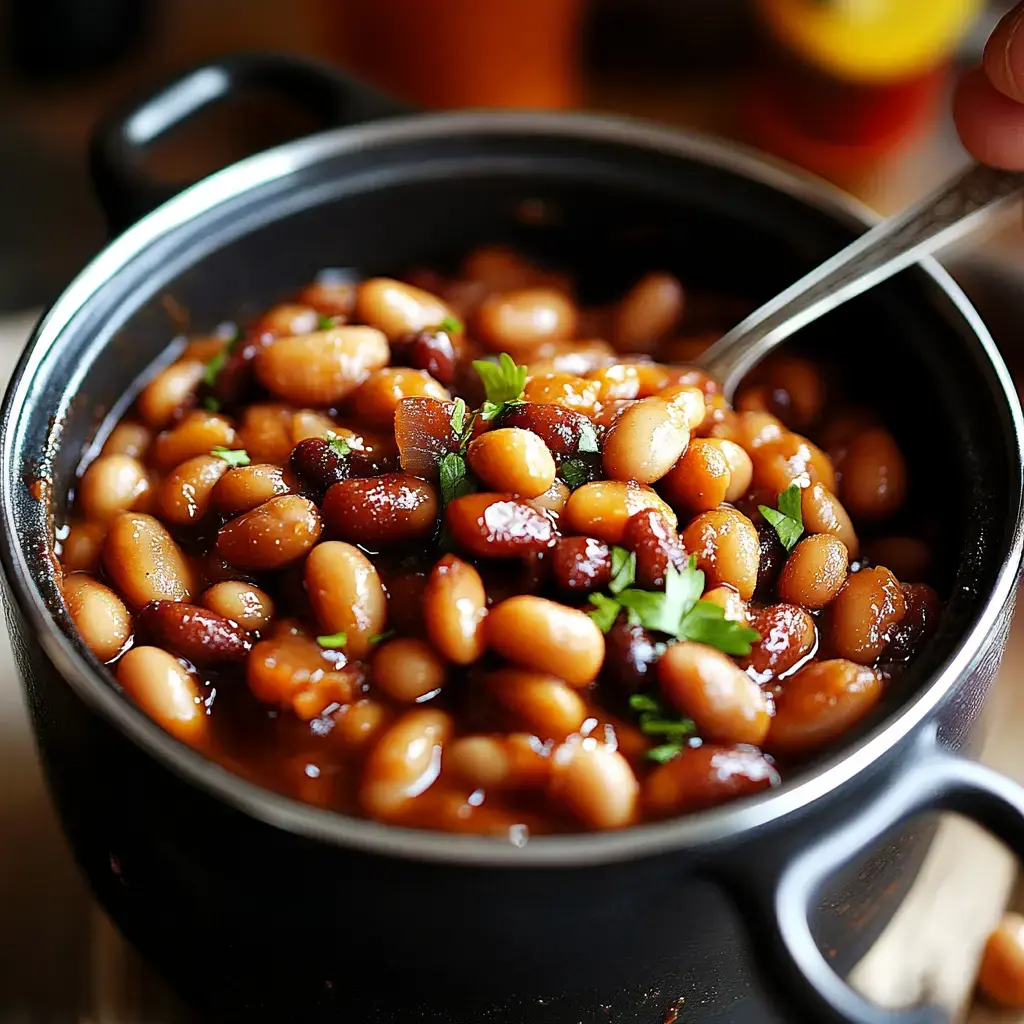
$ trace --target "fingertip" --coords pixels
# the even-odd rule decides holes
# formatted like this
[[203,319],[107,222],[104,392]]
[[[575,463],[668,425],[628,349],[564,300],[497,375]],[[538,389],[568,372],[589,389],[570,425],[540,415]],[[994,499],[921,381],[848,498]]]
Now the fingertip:
[[963,145],[980,162],[1007,170],[1024,170],[1024,106],[996,90],[983,70],[977,69],[968,73],[959,83],[954,96],[953,107],[954,120]]
[[1024,102],[1024,31],[1020,28],[1024,20],[1024,2],[1018,4],[1002,18],[986,44],[983,60],[983,66],[988,79],[998,92],[1019,103]]

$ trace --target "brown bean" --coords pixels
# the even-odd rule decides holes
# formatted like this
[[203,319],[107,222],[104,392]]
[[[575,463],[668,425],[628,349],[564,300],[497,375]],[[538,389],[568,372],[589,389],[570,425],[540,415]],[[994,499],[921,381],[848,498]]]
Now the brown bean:
[[526,728],[544,740],[562,740],[578,731],[588,716],[586,704],[578,692],[561,679],[547,674],[516,668],[505,668],[489,674],[486,680],[487,689],[505,709],[510,712]]
[[393,428],[396,411],[400,402],[408,398],[426,397],[447,402],[451,397],[447,389],[425,372],[405,367],[387,367],[373,371],[351,396],[352,409],[359,421],[375,429],[388,430]]
[[722,608],[725,619],[746,624],[749,617],[746,603],[735,589],[727,584],[710,589],[704,593],[701,600],[709,602]]
[[905,615],[891,631],[891,638],[884,652],[885,660],[890,662],[910,659],[919,651],[922,645],[935,629],[941,610],[941,603],[937,594],[930,586],[923,584],[900,584],[906,606]]
[[350,703],[355,691],[352,674],[345,669],[345,656],[341,651],[323,651],[315,641],[305,636],[281,634],[256,643],[245,662],[247,685],[254,696],[262,702],[294,711],[301,719],[308,721],[316,717],[333,704]]
[[467,665],[483,656],[486,644],[483,623],[487,613],[485,588],[476,568],[448,553],[433,568],[427,581],[422,600],[425,626],[430,641],[443,657],[457,665]]
[[229,420],[224,417],[201,410],[195,410],[187,414],[173,429],[160,433],[154,441],[151,452],[151,459],[160,472],[168,472],[188,459],[201,455],[209,455],[216,446],[235,450],[239,443],[239,438]]
[[217,613],[197,605],[180,602],[157,600],[145,605],[139,613],[137,623],[139,633],[155,644],[199,666],[244,661],[252,645],[246,631],[240,626]]
[[726,655],[714,648],[699,643],[683,642],[670,645],[658,663],[658,678],[661,691],[674,708],[693,719],[702,737],[721,742],[760,744],[767,733],[771,719],[766,699],[759,687]]
[[604,589],[611,580],[611,555],[609,547],[601,541],[587,537],[563,537],[558,539],[552,553],[552,571],[557,586],[566,593],[584,595]]
[[778,594],[782,600],[811,609],[819,609],[830,603],[839,592],[845,581],[849,559],[846,547],[837,537],[824,533],[804,537],[795,547],[786,561],[777,583]]
[[216,550],[228,563],[238,568],[260,570],[278,569],[301,558],[316,544],[322,529],[320,517],[315,505],[309,500],[296,495],[283,495],[272,499],[225,524],[219,531]]
[[603,634],[588,614],[531,594],[507,598],[492,608],[485,623],[485,631],[489,647],[515,663],[531,669],[557,676],[574,686],[584,686],[595,679],[603,661],[605,648]]
[[371,546],[401,543],[428,538],[435,530],[440,504],[436,488],[428,482],[405,473],[393,473],[384,476],[344,480],[331,486],[324,497],[322,511],[325,522],[332,535],[352,542]]
[[506,406],[504,411],[495,421],[495,428],[518,428],[529,431],[539,436],[552,454],[560,459],[596,452],[597,444],[593,426],[587,416],[558,405],[543,404],[535,402],[524,402]]
[[114,592],[84,573],[73,573],[65,577],[62,586],[62,592],[69,614],[85,644],[99,661],[107,662],[118,655],[132,635],[132,618],[124,604]]
[[347,441],[351,433],[340,428],[334,419],[319,411],[308,409],[295,410],[291,418],[291,439],[295,445],[309,438],[326,438],[336,435],[345,437]]
[[664,818],[703,810],[780,785],[780,777],[772,762],[755,747],[744,745],[727,746],[705,743],[697,748],[685,750],[677,757],[653,771],[643,782],[642,800],[645,813],[654,818]]
[[444,663],[429,644],[415,638],[401,637],[382,644],[375,651],[372,662],[372,677],[374,685],[391,698],[402,703],[418,703],[440,691],[447,681],[448,672]]
[[101,450],[101,455],[123,454],[141,460],[145,457],[154,435],[151,429],[143,424],[129,420],[122,420],[111,431]]
[[371,637],[384,631],[387,612],[387,598],[376,568],[358,548],[340,541],[329,541],[318,545],[310,553],[305,564],[305,586],[318,620],[326,634],[345,633],[347,637],[345,650],[353,658],[363,658],[369,650]]
[[292,430],[293,411],[286,406],[268,403],[249,405],[242,411],[239,429],[240,444],[247,452],[252,463],[285,464],[294,445]]
[[551,454],[541,438],[530,431],[517,428],[499,428],[483,434],[470,444],[467,453],[469,466],[485,485],[495,491],[505,492],[528,498],[534,498],[546,492],[555,480],[556,467]]
[[547,790],[551,798],[561,803],[588,828],[604,830],[624,828],[634,823],[638,809],[639,784],[627,760],[618,751],[592,741],[564,744],[554,751],[552,777]]
[[303,288],[298,296],[299,300],[312,306],[319,315],[331,317],[338,316],[347,318],[353,315],[356,297],[356,285],[353,281],[345,279],[333,280],[327,277],[315,281]]
[[568,501],[563,516],[568,528],[577,533],[593,536],[608,543],[617,544],[622,541],[627,523],[631,516],[645,509],[655,509],[674,527],[678,524],[676,515],[654,490],[639,483],[602,480],[586,484],[574,491]]
[[669,502],[675,507],[690,515],[715,509],[725,501],[730,488],[731,474],[728,459],[720,447],[710,439],[694,439],[689,444],[685,452],[662,480],[662,489]]
[[836,476],[829,457],[819,448],[807,439],[795,433],[788,433],[775,440],[766,441],[755,448],[747,448],[753,464],[752,482],[755,487],[773,493],[779,493],[787,489],[794,482],[804,487],[814,483],[821,483],[834,493],[836,486]]
[[453,318],[452,310],[435,295],[406,283],[387,278],[372,278],[360,283],[357,289],[354,315],[357,320],[383,332],[389,341],[395,341],[412,332],[416,332],[440,325],[444,320]]
[[552,546],[556,538],[555,528],[550,518],[524,500],[509,498],[502,494],[482,492],[461,497],[450,502],[446,509],[445,520],[452,537],[457,544],[474,556],[503,558],[523,555],[544,550]]
[[735,502],[744,496],[750,488],[753,470],[751,458],[744,449],[734,442],[724,439],[711,438],[708,442],[719,448],[724,456],[729,467],[729,482],[724,501]]
[[251,511],[276,497],[291,494],[296,489],[294,480],[286,469],[267,463],[254,463],[247,466],[232,467],[223,475],[212,489],[212,500],[218,511],[225,516],[232,517]]
[[532,505],[542,511],[547,511],[556,515],[560,515],[568,502],[571,492],[568,486],[562,481],[556,478],[543,493],[530,500]]
[[923,541],[913,537],[894,536],[874,539],[865,543],[865,554],[871,563],[888,567],[903,582],[922,582],[930,577],[933,563],[931,548]]
[[764,745],[767,750],[787,755],[802,754],[820,749],[833,742],[859,722],[876,706],[882,695],[883,685],[881,677],[871,669],[847,660],[814,661],[784,682],[781,692],[776,698],[776,711]]
[[274,601],[264,591],[254,585],[242,581],[226,580],[214,584],[201,595],[200,602],[206,608],[236,623],[246,630],[259,632],[267,628],[275,613]]
[[311,333],[317,329],[320,315],[312,303],[283,303],[272,307],[262,314],[254,327],[254,333],[259,335],[288,336]]
[[344,705],[335,713],[333,734],[348,750],[363,750],[379,737],[392,720],[392,714],[386,706],[375,700],[365,698],[348,705]]
[[376,818],[393,819],[406,809],[409,803],[430,788],[439,776],[442,759],[442,748],[453,732],[453,725],[447,714],[433,709],[409,710],[380,736],[365,762],[359,792],[359,801],[364,811]]
[[753,643],[747,663],[757,682],[761,684],[790,672],[814,652],[818,640],[815,621],[807,611],[792,604],[778,603],[756,611],[751,617],[751,625],[760,635],[761,639]]
[[148,427],[155,429],[161,429],[167,426],[179,412],[194,401],[195,393],[205,374],[205,363],[195,360],[174,363],[161,371],[140,392],[136,405],[139,414]]
[[484,299],[475,313],[473,335],[495,352],[506,351],[514,355],[542,342],[570,340],[576,334],[577,312],[571,300],[562,292],[547,288],[528,288],[521,290],[491,295]]
[[675,276],[665,272],[650,272],[640,279],[620,301],[614,313],[611,339],[617,351],[630,353],[653,351],[658,341],[676,325],[682,316],[684,305],[683,287]]
[[664,587],[669,565],[681,570],[687,563],[687,555],[675,527],[657,510],[645,509],[635,514],[627,521],[622,540],[623,546],[634,552],[636,559],[636,580],[639,587],[646,589],[660,589]]
[[599,391],[598,382],[566,373],[551,373],[531,377],[524,390],[523,397],[526,403],[552,405],[568,409],[589,417],[595,414],[599,400]]
[[801,490],[801,508],[803,524],[807,532],[813,534],[831,534],[839,538],[847,549],[850,559],[857,559],[859,552],[859,542],[849,515],[836,496],[821,483],[815,483]]
[[193,746],[202,746],[208,736],[209,726],[207,711],[197,681],[171,654],[156,647],[134,647],[119,660],[117,667],[118,682],[131,699],[157,724],[181,741]]
[[603,464],[606,476],[615,480],[633,480],[643,483],[652,483],[664,477],[669,472],[686,449],[689,439],[689,430],[676,421],[668,404],[659,398],[647,398],[637,402],[625,410],[608,432],[603,443]]
[[216,456],[200,455],[181,463],[161,484],[157,494],[157,510],[165,521],[184,526],[201,520],[209,510],[211,495],[217,483],[229,469],[228,463]]
[[767,444],[782,440],[785,430],[784,425],[772,414],[761,412],[740,412],[724,418],[711,428],[710,436],[730,440],[738,444],[752,456],[755,450]]
[[760,552],[760,541],[756,530],[748,518],[732,508],[722,508],[706,512],[694,518],[682,533],[682,541],[686,550],[697,556],[698,567],[704,571],[708,585],[712,587],[724,584],[732,585],[746,601],[752,597],[757,581]]
[[444,387],[450,386],[456,380],[457,356],[450,335],[445,331],[435,328],[430,328],[417,332],[408,334],[391,343],[391,357],[394,364],[424,371]]
[[[664,649],[663,645],[657,643],[651,633],[641,626],[628,623],[625,616],[620,616],[606,636],[606,653],[602,671],[602,682],[606,682],[621,694],[630,695],[638,692],[646,687],[653,677],[656,664]],[[646,750],[647,743],[645,738],[642,747]]]
[[508,735],[474,735],[461,737],[451,742],[445,750],[445,771],[474,789],[481,788],[487,790],[532,789],[545,785],[550,775],[551,760],[536,737],[523,733],[513,733]]
[[785,356],[774,361],[767,371],[766,387],[769,397],[769,410],[779,417],[789,428],[801,430],[810,427],[818,420],[825,406],[826,399],[825,386],[820,372],[814,364],[803,358],[792,356]]
[[668,404],[674,418],[692,433],[702,426],[707,414],[706,396],[700,388],[685,384],[675,384],[664,388],[656,397]]
[[903,618],[906,612],[906,602],[898,580],[886,567],[876,567],[851,574],[831,607],[830,638],[836,654],[851,661],[867,665],[875,661],[882,653],[895,627]]
[[857,520],[876,521],[888,518],[902,507],[907,493],[907,472],[904,458],[895,440],[887,430],[879,427],[865,431],[851,441],[841,462],[842,479],[839,490],[844,505]]
[[613,401],[638,399],[640,388],[639,374],[635,365],[622,363],[617,363],[589,372],[588,377],[598,383],[598,401],[603,405]]
[[978,984],[985,996],[1001,1007],[1018,1011],[1024,1009],[1024,915],[1012,911],[1004,914],[997,928],[989,935],[982,954],[978,977]]
[[78,503],[87,518],[93,522],[107,523],[125,511],[147,511],[152,499],[151,483],[143,465],[131,455],[114,454],[99,457],[90,464],[78,485],[77,494]]
[[69,524],[67,535],[61,543],[60,562],[65,574],[71,574],[77,572],[90,572],[95,569],[100,557],[106,533],[106,526],[100,523],[84,522],[79,521]]
[[153,517],[145,514],[125,512],[111,523],[103,548],[103,560],[107,572],[121,594],[132,607],[139,608],[153,600],[188,601],[195,588],[193,571],[180,549],[160,522]]
[[364,326],[342,326],[305,335],[277,339],[257,353],[254,364],[257,377],[268,391],[294,404],[325,406],[334,404],[348,397],[371,372],[388,364],[389,352],[386,336],[376,328]]

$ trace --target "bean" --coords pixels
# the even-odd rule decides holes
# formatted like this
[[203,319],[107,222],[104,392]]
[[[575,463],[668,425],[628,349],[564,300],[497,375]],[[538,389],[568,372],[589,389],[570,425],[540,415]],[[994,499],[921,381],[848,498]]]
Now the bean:
[[[266,463],[254,463],[247,466],[233,467],[223,474],[213,488],[211,498],[218,511],[225,516],[234,517],[251,511],[274,498],[294,493],[296,482],[287,471],[278,466]],[[223,460],[217,459],[224,466]]]
[[196,391],[205,374],[205,365],[202,361],[190,360],[172,364],[163,370],[141,390],[136,403],[138,413],[148,427],[158,430],[168,426],[179,412],[194,401]]
[[640,787],[629,763],[619,752],[601,744],[585,741],[581,743],[562,744],[553,754],[553,772],[548,788],[549,796],[562,804],[588,828],[606,830],[623,828],[633,824],[637,814]]
[[351,436],[351,432],[342,430],[333,419],[320,411],[308,409],[301,409],[294,412],[291,418],[291,441],[296,445],[309,438],[323,439],[337,435],[348,441]]
[[353,677],[345,667],[345,655],[340,651],[324,651],[311,639],[305,636],[281,634],[256,643],[245,661],[247,685],[257,700],[270,705],[292,710],[303,721],[313,720],[333,704],[344,704],[351,701],[355,690]]
[[467,452],[469,466],[485,485],[493,490],[515,494],[521,497],[534,498],[546,492],[555,480],[556,467],[551,454],[541,438],[532,432],[518,428],[500,428],[483,434],[470,444]]
[[722,449],[710,439],[693,439],[682,456],[669,471],[662,481],[662,489],[669,502],[675,507],[688,514],[695,514],[715,509],[725,501],[730,489],[731,473],[728,459]]
[[372,546],[394,544],[429,538],[435,530],[440,504],[436,488],[428,482],[405,473],[393,473],[385,476],[345,480],[330,486],[323,500],[322,514],[329,531],[335,536],[355,543]]
[[898,580],[887,568],[878,567],[851,574],[831,607],[830,638],[836,654],[851,661],[867,665],[875,661],[881,654],[889,640],[894,627],[901,621],[906,613],[906,602]]
[[732,508],[722,508],[703,513],[692,520],[682,534],[683,548],[696,555],[698,567],[703,570],[710,587],[726,584],[733,586],[745,601],[752,597],[757,581],[760,552],[760,541],[756,530],[748,518]]
[[772,762],[755,747],[744,745],[728,746],[704,743],[700,747],[683,751],[681,755],[656,769],[643,781],[642,800],[645,813],[654,818],[665,818],[707,809],[779,785],[781,780]]
[[490,673],[486,678],[486,687],[501,706],[513,715],[518,723],[544,740],[563,740],[580,729],[588,716],[587,706],[576,690],[563,680],[554,676],[513,667],[507,667]]
[[94,570],[99,560],[106,533],[106,526],[100,523],[79,521],[70,524],[67,535],[61,544],[60,561],[65,574],[79,572],[90,572]]
[[185,416],[176,427],[157,435],[152,447],[151,458],[158,471],[166,473],[190,458],[201,455],[209,455],[215,447],[234,449],[238,447],[239,438],[230,421],[224,417],[201,410],[194,410]]
[[748,613],[746,604],[733,587],[727,585],[723,585],[709,590],[704,593],[701,599],[716,605],[722,609],[726,619],[746,624],[748,620]]
[[738,411],[765,413],[774,411],[771,401],[771,397],[768,388],[763,385],[747,385],[736,395],[736,407]]
[[153,439],[153,433],[151,429],[141,423],[128,420],[123,420],[114,427],[103,446],[100,455],[124,454],[140,460],[144,458]]
[[736,443],[723,439],[709,439],[709,443],[715,445],[724,455],[729,468],[729,482],[724,501],[735,502],[747,493],[752,481],[753,468],[751,458],[744,449]]
[[997,928],[988,936],[981,958],[978,979],[978,983],[984,995],[1001,1007],[1012,1010],[1024,1010],[1024,916],[1018,913],[1004,913]]
[[755,487],[774,493],[780,493],[788,488],[791,483],[798,483],[802,488],[814,483],[821,483],[833,493],[836,487],[836,478],[831,462],[826,454],[806,438],[790,433],[776,440],[765,441],[753,449],[747,448],[753,464],[752,482]]
[[351,397],[353,411],[360,421],[375,429],[388,430],[393,428],[396,411],[400,402],[408,398],[425,397],[443,401],[451,400],[446,388],[425,372],[404,367],[386,367],[372,372]]
[[752,456],[755,451],[765,445],[781,441],[784,435],[784,426],[774,415],[762,412],[742,412],[726,418],[712,427],[710,436],[730,440],[738,444]]
[[590,372],[588,376],[598,384],[598,400],[603,406],[612,401],[630,400],[638,398],[640,389],[639,374],[635,365],[620,363],[616,363]]
[[445,751],[445,770],[473,789],[481,788],[487,790],[532,789],[545,785],[550,775],[551,759],[543,753],[543,748],[536,738],[524,732],[498,736],[478,735],[460,737],[450,743]]
[[653,483],[667,474],[686,449],[689,439],[689,431],[674,420],[669,405],[659,398],[648,398],[639,401],[625,410],[608,432],[603,442],[603,463],[606,476],[618,480],[635,480],[641,483]]
[[704,392],[699,388],[684,384],[666,386],[656,397],[667,403],[675,419],[692,433],[703,425],[707,412],[707,404]]
[[620,693],[630,695],[647,687],[653,677],[654,669],[663,649],[643,626],[629,624],[624,616],[619,618],[605,637],[606,654],[601,677]]
[[430,645],[419,639],[402,637],[380,645],[374,654],[372,664],[373,684],[391,698],[402,703],[414,703],[424,700],[439,691],[447,681],[447,668]]
[[99,457],[89,465],[78,486],[78,501],[86,517],[93,522],[107,523],[122,513],[128,511],[147,511],[152,500],[152,490],[149,478],[142,464],[131,455],[113,454]]
[[833,601],[846,579],[848,563],[848,552],[842,541],[830,534],[813,534],[802,539],[791,552],[780,574],[777,585],[778,593],[782,600],[811,609],[819,609]]
[[[388,599],[388,621],[390,630],[398,634],[418,636],[426,634],[425,613],[424,604],[429,572],[424,568],[410,568],[400,563],[383,563],[378,567]],[[416,566],[421,565],[417,557]]]
[[294,404],[324,406],[335,404],[348,397],[371,372],[387,364],[389,356],[387,340],[382,331],[366,326],[342,326],[301,336],[280,338],[258,352],[254,361],[256,375],[265,388],[272,394]]
[[611,578],[611,555],[609,547],[601,541],[587,537],[561,537],[557,541],[552,553],[552,570],[556,585],[565,593],[584,595],[605,589]]
[[447,332],[437,329],[428,329],[408,334],[391,344],[391,359],[398,366],[405,366],[424,371],[443,386],[449,386],[454,382],[456,375],[456,353],[451,338]]
[[[593,426],[585,415],[560,406],[530,402],[522,402],[506,406],[504,411],[495,421],[495,428],[517,428],[529,431],[540,437],[552,454],[559,459],[574,457],[588,450],[593,453],[596,449]],[[585,439],[591,443],[584,448]]]
[[228,464],[218,456],[200,455],[181,463],[161,484],[157,494],[157,509],[164,520],[179,526],[189,525],[204,518],[209,510],[212,495],[218,482],[229,469]]
[[826,398],[824,382],[817,367],[808,360],[793,356],[778,358],[767,370],[766,388],[770,397],[770,411],[774,413],[791,429],[805,429],[813,425],[819,418],[825,406]]
[[552,546],[556,538],[555,528],[550,518],[525,501],[494,493],[481,492],[457,498],[449,503],[446,509],[445,520],[451,536],[458,545],[475,556],[502,558],[523,555],[544,550]]
[[848,447],[858,435],[878,425],[878,420],[875,414],[866,409],[855,408],[841,408],[829,416],[819,429],[817,433],[821,446],[829,453],[837,467],[845,457]]
[[882,696],[883,684],[881,677],[871,669],[847,660],[814,661],[785,681],[776,700],[776,710],[764,746],[771,751],[788,755],[804,754],[823,748],[845,734],[876,706]]
[[821,483],[815,483],[801,490],[801,508],[803,524],[808,533],[817,534],[831,534],[839,538],[845,546],[851,559],[856,559],[859,553],[859,542],[849,515],[836,496]]
[[577,312],[573,303],[565,294],[550,288],[527,288],[521,290],[490,295],[482,301],[475,314],[473,336],[495,352],[507,351],[514,356],[524,350],[545,341],[567,341],[575,335],[577,321]]
[[452,318],[452,310],[435,295],[405,283],[387,278],[371,278],[361,283],[357,288],[354,315],[357,320],[378,329],[384,333],[389,341],[395,341],[412,332],[417,332],[440,325],[444,320]]
[[483,622],[487,614],[486,595],[483,583],[477,569],[453,555],[449,554],[442,557],[433,568],[427,580],[422,602],[425,625],[429,640],[443,657],[457,665],[467,665],[482,657],[486,644]]
[[129,651],[118,661],[117,672],[118,682],[131,699],[157,724],[176,738],[192,746],[203,746],[209,731],[207,712],[197,681],[171,654],[156,647],[142,646]]
[[589,417],[596,412],[599,400],[599,389],[598,382],[566,373],[551,373],[530,378],[522,395],[526,402],[535,404],[552,405],[568,409]]
[[664,587],[669,565],[681,570],[687,563],[687,556],[675,527],[656,509],[644,509],[630,517],[624,530],[622,544],[635,553],[636,559],[636,584],[645,589],[660,589]]
[[895,536],[875,539],[865,543],[865,554],[871,563],[887,566],[903,582],[921,582],[929,578],[932,568],[932,553],[927,544],[918,538]]
[[817,645],[817,632],[814,620],[807,611],[793,604],[778,603],[758,610],[751,617],[751,624],[762,638],[752,644],[747,664],[757,682],[761,684],[790,672],[813,653]]
[[443,747],[453,731],[453,724],[445,713],[431,709],[407,711],[381,735],[365,762],[359,792],[359,801],[364,811],[377,818],[392,819],[398,816],[412,800],[426,791],[436,780],[440,772]]
[[860,520],[876,521],[888,518],[902,507],[907,493],[907,469],[901,452],[893,436],[883,428],[873,428],[862,433],[851,442],[841,463],[842,476],[840,494],[844,505],[854,517]]
[[400,455],[402,468],[407,472],[423,478],[437,478],[441,461],[445,455],[458,451],[461,439],[451,422],[456,404],[428,398],[411,398],[401,401],[395,416],[395,435]]
[[890,661],[908,660],[919,651],[923,643],[933,631],[941,611],[941,603],[935,591],[926,584],[902,584],[901,589],[903,593],[906,607],[905,615],[891,631],[891,639],[884,652],[885,660]]
[[594,680],[600,670],[605,651],[604,636],[588,614],[531,594],[507,598],[491,609],[485,624],[485,632],[489,647],[518,665],[560,677],[572,686],[584,686]]
[[530,500],[532,505],[542,511],[546,510],[556,515],[560,515],[568,502],[571,492],[568,486],[562,481],[556,478],[543,493]]
[[328,541],[315,547],[305,562],[305,586],[318,620],[326,634],[345,633],[347,637],[346,652],[353,658],[363,658],[369,650],[371,637],[384,631],[387,612],[387,598],[377,570],[359,549],[341,541]]
[[659,340],[675,326],[682,316],[685,300],[682,286],[674,275],[663,272],[651,272],[642,277],[620,301],[614,313],[611,337],[616,349],[621,352],[651,352]]
[[286,406],[264,403],[247,406],[242,412],[239,430],[240,445],[247,451],[252,463],[285,464],[294,445],[292,430],[293,411]]
[[627,522],[632,515],[645,509],[653,509],[661,513],[665,520],[675,528],[677,523],[676,515],[655,491],[648,487],[632,481],[628,482],[601,480],[583,485],[571,494],[563,515],[568,529],[574,532],[595,537],[607,543],[616,544],[622,542]]
[[320,316],[313,304],[306,302],[298,303],[283,303],[272,307],[262,314],[254,326],[254,333],[258,335],[289,336],[311,333],[317,329]]
[[194,604],[170,601],[152,601],[139,611],[137,623],[139,633],[157,645],[197,665],[210,665],[226,662],[242,662],[253,645],[241,626],[214,612]]
[[106,663],[118,655],[132,635],[132,618],[124,604],[113,591],[83,573],[73,573],[65,577],[62,586],[62,591],[69,614],[85,644],[97,659]]
[[130,606],[140,608],[152,600],[188,601],[195,587],[192,569],[180,549],[160,522],[152,516],[139,513],[125,512],[111,523],[103,548],[103,559],[106,571]]
[[714,648],[699,643],[683,642],[670,645],[658,663],[658,678],[661,691],[669,703],[677,710],[693,719],[702,737],[720,742],[760,744],[767,733],[771,719],[766,699],[760,688],[726,655]]
[[214,584],[201,595],[200,602],[206,608],[236,623],[246,630],[255,632],[264,631],[274,617],[275,611],[274,603],[268,594],[254,585],[245,582],[233,580],[226,580]]
[[759,543],[759,552],[758,573],[755,592],[758,596],[765,598],[774,592],[780,574],[788,557],[788,553],[781,543],[773,526],[762,520],[756,527]]
[[388,709],[378,701],[365,698],[351,704],[342,706],[334,717],[335,724],[332,733],[348,750],[362,750],[379,737],[390,723],[392,716]]
[[319,315],[332,317],[337,316],[349,318],[354,312],[356,297],[356,284],[349,280],[332,280],[324,279],[313,282],[302,289],[298,296],[299,300],[312,306]]
[[294,495],[283,495],[271,499],[221,526],[217,541],[217,552],[230,564],[241,569],[265,570],[278,569],[301,558],[316,544],[322,529],[320,517],[315,505],[307,499]]

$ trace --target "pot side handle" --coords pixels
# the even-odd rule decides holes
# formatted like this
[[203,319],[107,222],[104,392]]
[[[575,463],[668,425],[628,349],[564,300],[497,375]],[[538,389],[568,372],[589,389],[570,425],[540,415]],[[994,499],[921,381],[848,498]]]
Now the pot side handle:
[[206,107],[250,92],[281,98],[326,129],[410,113],[412,109],[323,63],[294,55],[249,53],[235,53],[191,69],[130,100],[101,121],[93,131],[89,152],[89,164],[93,187],[106,216],[111,234],[115,235],[180,191],[180,187],[156,180],[142,169],[144,157],[153,144],[174,132]]
[[756,886],[739,875],[719,879],[736,900],[754,940],[758,963],[770,992],[776,996],[788,1020],[813,1021],[817,1024],[949,1024],[949,1017],[941,1007],[926,1006],[894,1010],[874,1006],[853,990],[833,969],[812,935],[809,919],[830,878],[909,819],[927,812],[955,812],[975,822],[1009,847],[1024,863],[1024,787],[979,764],[937,749],[930,737],[923,752],[885,794],[833,831],[822,836],[781,867],[770,887]]

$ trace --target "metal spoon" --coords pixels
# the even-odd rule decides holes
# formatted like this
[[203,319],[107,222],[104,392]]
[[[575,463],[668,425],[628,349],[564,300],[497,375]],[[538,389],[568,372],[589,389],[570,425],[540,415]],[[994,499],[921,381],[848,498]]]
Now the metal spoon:
[[726,397],[731,400],[745,375],[788,337],[807,324],[975,228],[982,218],[1017,195],[1024,187],[1024,172],[1010,172],[975,164],[936,191],[899,214],[886,219],[752,313],[712,345],[698,360],[698,364],[721,383]]

